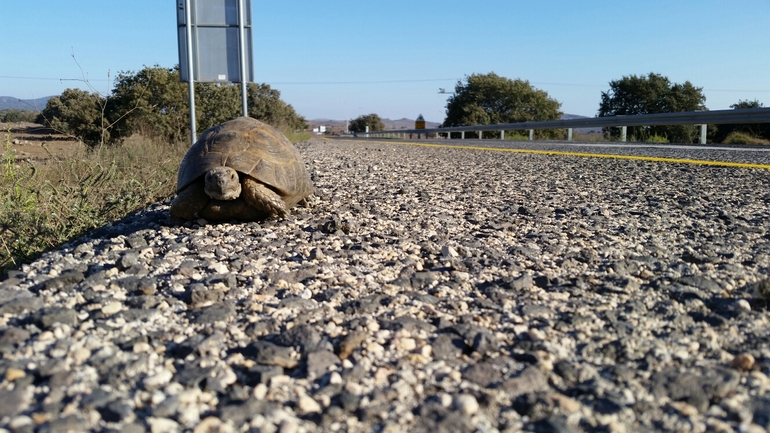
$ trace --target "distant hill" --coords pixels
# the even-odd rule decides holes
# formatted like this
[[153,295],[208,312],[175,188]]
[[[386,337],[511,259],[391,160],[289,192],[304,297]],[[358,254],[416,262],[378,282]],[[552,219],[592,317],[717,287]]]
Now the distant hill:
[[[344,120],[335,120],[324,118],[319,118],[317,119],[312,119],[307,121],[310,127],[326,126],[328,130],[336,131],[345,131],[346,121]],[[389,119],[382,119],[386,130],[413,129],[415,125],[415,120],[406,118],[394,120]],[[589,116],[583,116],[565,113],[560,117],[563,119],[573,119],[586,118]],[[426,128],[436,128],[442,123],[426,121]],[[596,130],[597,128],[578,128],[582,132],[586,132]],[[601,131],[601,128],[597,129]]]
[[561,115],[561,119],[563,120],[580,119],[584,118],[588,118],[589,116],[576,115],[572,114],[564,113]]
[[[309,127],[314,128],[320,126],[326,126],[328,130],[335,132],[340,132],[345,130],[346,124],[346,120],[335,120],[323,118],[319,118],[317,119],[313,119],[307,120]],[[411,129],[415,128],[415,120],[413,119],[404,118],[395,120],[385,118],[382,119],[386,130]],[[435,128],[439,126],[440,122],[432,122],[426,121],[426,128]]]
[[45,108],[47,101],[54,96],[50,96],[34,99],[21,99],[9,96],[0,96],[0,110],[9,109],[39,111]]

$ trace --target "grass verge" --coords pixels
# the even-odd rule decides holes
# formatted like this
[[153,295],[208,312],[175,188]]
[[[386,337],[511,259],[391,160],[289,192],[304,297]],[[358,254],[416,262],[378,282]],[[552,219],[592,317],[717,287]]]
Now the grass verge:
[[[0,152],[0,270],[0,276],[8,270],[35,259],[45,252],[109,222],[120,219],[132,212],[168,198],[174,194],[179,164],[188,148],[188,144],[169,144],[137,136],[125,140],[122,145],[90,149],[82,145],[66,158],[50,154],[46,161],[19,160],[11,143],[10,125],[5,134]],[[311,134],[305,132],[283,131],[293,143],[309,139]]]
[[170,196],[174,191],[178,164],[186,150],[184,146],[156,143],[148,139],[133,137],[120,146],[89,150],[84,147],[75,151],[71,157],[61,158],[51,155],[46,161],[17,160],[7,132],[5,137],[2,158],[0,194],[3,198],[0,202],[0,273],[34,259],[44,252],[110,221],[120,219],[129,213]]

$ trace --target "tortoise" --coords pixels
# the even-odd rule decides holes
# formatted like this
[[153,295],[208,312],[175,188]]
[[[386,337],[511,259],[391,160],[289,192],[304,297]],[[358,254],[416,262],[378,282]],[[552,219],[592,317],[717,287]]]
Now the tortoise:
[[170,215],[181,219],[192,220],[197,215],[208,220],[235,220],[251,221],[287,215],[289,209],[312,193],[313,189],[310,177],[298,152],[288,139],[276,128],[249,117],[240,117],[206,130],[187,152],[181,163],[178,174],[176,198],[171,202]]

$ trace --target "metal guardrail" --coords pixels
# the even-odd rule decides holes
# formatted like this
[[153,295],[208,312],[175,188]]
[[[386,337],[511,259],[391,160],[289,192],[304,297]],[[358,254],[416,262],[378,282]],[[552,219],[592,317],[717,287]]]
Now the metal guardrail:
[[568,130],[567,140],[571,141],[573,128],[608,127],[621,127],[621,141],[626,141],[626,126],[676,125],[691,124],[701,125],[700,136],[701,143],[706,144],[706,124],[715,124],[770,123],[770,108],[752,108],[746,109],[682,112],[639,115],[629,115],[557,120],[537,121],[468,126],[462,126],[422,129],[408,129],[381,131],[357,134],[366,137],[383,137],[404,134],[418,134],[418,138],[423,134],[460,132],[463,139],[466,132],[489,131],[500,131],[503,140],[505,130],[528,130],[531,141],[533,130],[565,128]]

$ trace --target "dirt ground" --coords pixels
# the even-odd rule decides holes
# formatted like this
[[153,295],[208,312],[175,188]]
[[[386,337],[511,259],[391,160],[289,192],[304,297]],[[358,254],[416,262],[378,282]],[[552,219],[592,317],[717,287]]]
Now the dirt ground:
[[10,144],[10,148],[16,151],[16,160],[32,159],[37,160],[45,160],[52,157],[63,158],[75,154],[78,150],[82,150],[84,145],[71,137],[56,132],[41,125],[26,122],[10,123],[0,123],[0,133],[2,137],[2,144],[0,148],[0,153],[4,153],[6,144]]

